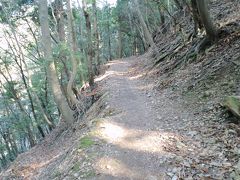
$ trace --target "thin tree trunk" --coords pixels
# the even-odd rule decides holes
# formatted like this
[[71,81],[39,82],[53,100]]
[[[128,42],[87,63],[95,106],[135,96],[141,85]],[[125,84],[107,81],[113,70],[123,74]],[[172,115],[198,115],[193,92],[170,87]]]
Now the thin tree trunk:
[[97,13],[96,0],[92,0],[93,16],[93,29],[94,45],[94,51],[96,67],[96,71],[95,74],[97,75],[99,74],[100,66],[100,56],[99,43],[100,45],[99,40],[98,23]]
[[197,4],[197,0],[191,0],[191,5],[192,9],[191,10],[194,22],[194,36],[195,36],[197,35],[199,30],[202,30],[203,26],[198,10]]
[[74,121],[73,112],[68,105],[67,101],[61,90],[56,70],[55,64],[53,60],[52,51],[52,45],[49,27],[48,16],[48,11],[47,0],[40,0],[38,1],[39,5],[39,14],[41,29],[42,37],[42,41],[44,53],[44,56],[46,60],[47,64],[47,70],[48,82],[52,89],[54,99],[60,111],[63,116],[63,120],[70,126]]
[[78,104],[78,101],[76,97],[75,97],[72,88],[73,90],[73,87],[76,75],[77,75],[77,68],[78,64],[77,62],[78,60],[76,59],[77,49],[76,37],[73,20],[72,13],[71,4],[71,0],[67,0],[67,7],[68,25],[68,41],[70,49],[70,57],[72,66],[72,70],[71,74],[67,87],[67,93],[70,99],[72,104],[74,105]]
[[14,155],[10,147],[9,134],[6,132],[2,134],[3,139],[5,143],[5,146],[7,150],[8,155],[10,156],[10,159],[11,161],[15,158],[13,157]]
[[110,24],[110,19],[109,21],[111,14],[110,13],[110,9],[108,6],[107,14],[108,12],[107,19],[108,17],[107,22],[107,26],[108,40],[108,49],[109,61],[113,60],[112,59],[112,55],[111,48],[112,50],[111,45],[111,39]]
[[211,41],[215,40],[217,36],[217,32],[215,27],[211,19],[208,7],[208,0],[196,0],[197,2],[198,11],[200,15],[201,19],[202,22],[205,28],[207,34]]
[[[57,29],[58,35],[61,45],[61,46],[66,42],[66,38],[64,26],[64,13],[63,4],[63,0],[56,0],[55,15],[57,23]],[[70,78],[70,74],[68,70],[66,61],[67,59],[66,54],[65,56],[64,52],[60,51],[60,57],[61,61],[63,64],[64,71],[66,78],[66,79],[68,82]]]
[[178,1],[180,0],[174,0],[175,3],[178,9],[182,10],[183,8],[182,4]]
[[123,49],[122,44],[122,33],[121,28],[119,25],[118,32],[118,57],[121,58],[122,58]]
[[[17,49],[13,47],[6,37],[5,38],[11,50],[14,55],[14,60],[19,68],[21,76],[25,89],[26,89],[30,104],[30,105],[34,119],[37,125],[37,129],[38,129],[40,133],[43,138],[45,137],[45,135],[40,125],[39,124],[35,110],[34,104],[33,103],[32,96],[29,89],[28,83],[26,77],[24,73],[23,64],[25,65],[25,69],[28,73],[27,65],[25,61],[25,57],[20,44],[17,37],[14,27],[11,26],[13,25],[10,25],[11,31],[13,35],[15,42],[16,43],[14,43],[12,39],[12,43],[13,43],[17,45]],[[10,35],[9,34],[9,39],[11,39]],[[14,50],[15,49],[16,53],[15,55]],[[18,60],[19,58],[19,62]]]
[[[31,121],[32,121],[31,117],[25,110],[23,106],[20,101],[19,97],[17,95],[17,91],[10,85],[10,81],[8,79],[2,71],[0,71],[0,72],[3,76],[6,81],[9,85],[11,94],[13,97],[13,98],[17,104],[20,110],[25,118],[30,120]],[[29,140],[31,148],[32,147],[36,144],[35,141],[34,136],[29,124],[27,122],[26,124],[27,133]]]
[[137,13],[141,26],[143,30],[145,39],[148,45],[149,46],[151,46],[155,51],[156,47],[156,46],[154,42],[151,34],[145,22],[141,12],[139,8],[138,1],[139,0],[134,0],[135,9]]
[[92,65],[93,59],[93,54],[94,54],[92,45],[91,30],[91,24],[89,15],[86,8],[86,0],[82,0],[84,14],[86,23],[87,35],[87,40],[88,46],[87,50],[88,58],[88,68],[89,84],[92,91],[94,88],[94,78]]
[[42,105],[42,104],[37,94],[35,93],[33,93],[34,96],[39,108],[42,115],[44,119],[44,120],[46,123],[50,128],[50,129],[54,129],[56,127],[54,123],[50,117],[49,117],[48,113],[47,113]]
[[70,78],[70,73],[68,69],[67,64],[68,59],[65,52],[62,49],[66,42],[66,37],[64,21],[64,15],[63,0],[56,0],[55,3],[55,9],[54,13],[56,18],[56,27],[58,34],[58,36],[60,43],[61,48],[60,46],[59,58],[63,65],[64,72],[61,72],[61,86],[63,93],[67,99],[69,104],[70,104],[67,91],[67,83],[65,82],[68,82]]
[[165,21],[165,17],[164,12],[161,6],[159,4],[158,8],[160,16],[161,22],[161,29],[163,34],[165,34],[167,31]]

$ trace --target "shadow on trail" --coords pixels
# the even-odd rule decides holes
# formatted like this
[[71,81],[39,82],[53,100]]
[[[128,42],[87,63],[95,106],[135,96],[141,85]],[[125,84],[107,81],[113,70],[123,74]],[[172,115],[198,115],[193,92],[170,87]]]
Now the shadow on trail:
[[[175,158],[177,154],[182,154],[183,156],[193,152],[194,147],[189,147],[184,143],[188,139],[184,139],[181,135],[164,130],[164,123],[164,119],[159,123],[156,119],[156,113],[151,106],[152,105],[146,94],[141,91],[145,87],[140,83],[139,78],[143,75],[130,75],[129,70],[130,64],[126,61],[113,61],[110,63],[110,67],[101,80],[105,80],[106,85],[106,89],[109,93],[109,98],[108,103],[110,107],[122,112],[119,114],[107,117],[98,124],[97,129],[96,138],[102,140],[107,143],[101,147],[99,151],[103,152],[103,156],[96,160],[95,169],[98,174],[97,179],[164,179],[169,177],[165,175],[167,171],[171,166],[171,158]],[[175,119],[170,116],[174,116],[179,113],[177,108],[170,104],[162,104],[170,107],[162,109],[162,111],[168,110],[174,113],[167,118],[167,112],[163,112],[164,118],[165,118]],[[162,130],[156,130],[156,125],[162,129]]]

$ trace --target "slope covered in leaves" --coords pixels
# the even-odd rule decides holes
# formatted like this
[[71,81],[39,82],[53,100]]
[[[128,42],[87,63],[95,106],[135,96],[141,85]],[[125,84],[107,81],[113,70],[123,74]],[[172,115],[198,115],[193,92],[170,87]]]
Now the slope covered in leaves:
[[[184,122],[182,127],[176,124],[177,131],[181,132],[191,137],[201,144],[203,151],[192,156],[189,154],[184,157],[184,163],[180,163],[179,166],[183,166],[184,172],[194,179],[202,179],[206,178],[215,179],[239,179],[240,165],[239,159],[240,145],[240,134],[239,119],[235,117],[223,107],[223,101],[226,96],[239,95],[239,81],[240,73],[239,69],[240,57],[240,16],[239,11],[240,5],[238,0],[232,1],[224,0],[226,1],[210,1],[210,11],[214,22],[218,27],[220,34],[219,40],[202,52],[195,52],[196,48],[201,41],[204,35],[199,35],[196,37],[192,37],[193,29],[193,24],[189,15],[182,16],[178,13],[174,17],[178,25],[172,32],[164,34],[160,32],[155,34],[155,40],[159,49],[158,53],[149,54],[147,60],[141,64],[146,72],[146,80],[154,81],[155,85],[154,89],[160,94],[168,92],[170,98],[175,100],[176,104],[180,104],[191,113],[194,115],[191,120]],[[178,163],[178,159],[174,162]]]

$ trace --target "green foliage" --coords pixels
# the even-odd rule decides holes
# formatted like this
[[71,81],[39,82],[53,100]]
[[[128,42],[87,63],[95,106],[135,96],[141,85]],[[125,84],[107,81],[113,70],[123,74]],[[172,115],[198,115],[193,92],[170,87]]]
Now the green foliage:
[[18,83],[15,81],[11,81],[9,82],[4,84],[5,89],[5,93],[3,93],[4,96],[9,99],[15,99],[15,93],[16,95],[18,94],[16,88],[16,87]]
[[90,147],[95,144],[94,143],[94,142],[92,138],[88,136],[86,136],[80,139],[79,149],[85,149]]

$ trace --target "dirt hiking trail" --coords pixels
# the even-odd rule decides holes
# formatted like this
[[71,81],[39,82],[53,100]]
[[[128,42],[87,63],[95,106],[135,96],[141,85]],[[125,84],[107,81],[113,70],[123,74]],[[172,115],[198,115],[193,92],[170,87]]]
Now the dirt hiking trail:
[[[112,108],[117,112],[121,112],[109,117],[100,126],[100,132],[101,136],[107,143],[100,151],[104,152],[103,157],[98,160],[95,167],[100,176],[96,179],[138,179],[153,180],[169,178],[166,173],[173,179],[177,179],[178,176],[173,173],[180,173],[178,168],[175,167],[174,172],[167,172],[172,170],[170,160],[176,156],[170,152],[172,148],[180,153],[193,153],[195,146],[189,147],[183,143],[186,139],[172,131],[182,124],[178,122],[181,115],[181,119],[188,118],[188,114],[184,112],[183,108],[177,107],[173,101],[166,97],[164,93],[156,98],[152,90],[153,84],[144,84],[141,79],[142,74],[134,72],[133,64],[137,62],[137,58],[132,57],[127,59],[113,61],[109,63],[110,67],[106,72],[104,76],[108,78],[105,82],[105,90],[109,93],[108,104],[108,108]],[[180,151],[185,150],[185,152]]]
[[6,180],[10,179],[29,180],[77,180],[81,179],[114,180],[175,180],[182,179],[186,180],[211,179],[217,180],[226,179],[238,179],[238,167],[232,159],[237,158],[238,149],[235,151],[228,147],[238,144],[234,141],[239,141],[238,134],[233,128],[237,125],[230,124],[231,128],[220,122],[218,117],[210,112],[214,110],[208,103],[204,103],[208,109],[197,102],[190,102],[172,88],[160,89],[155,88],[159,79],[145,76],[149,71],[142,67],[148,60],[147,55],[137,57],[133,57],[112,61],[107,64],[108,68],[105,73],[95,79],[101,96],[92,106],[81,121],[76,122],[73,127],[63,131],[59,128],[34,148],[18,156],[17,160],[4,172],[0,175],[0,179]]

